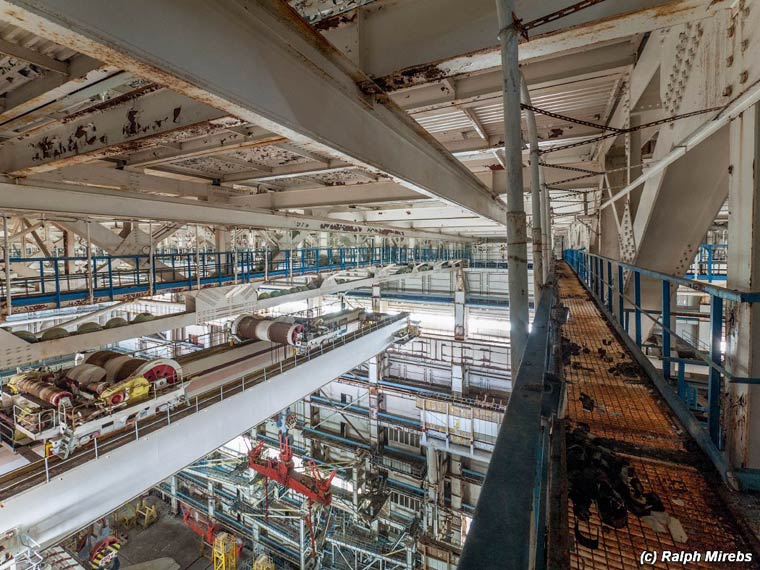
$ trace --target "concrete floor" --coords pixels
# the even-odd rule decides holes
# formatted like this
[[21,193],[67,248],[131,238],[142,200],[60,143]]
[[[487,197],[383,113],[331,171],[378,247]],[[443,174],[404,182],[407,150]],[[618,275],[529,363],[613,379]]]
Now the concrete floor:
[[205,570],[212,567],[211,561],[200,555],[200,537],[189,528],[183,524],[181,519],[172,515],[165,504],[159,502],[159,520],[147,529],[133,529],[127,532],[127,539],[120,552],[121,568],[167,557],[174,559],[179,565],[181,570]]

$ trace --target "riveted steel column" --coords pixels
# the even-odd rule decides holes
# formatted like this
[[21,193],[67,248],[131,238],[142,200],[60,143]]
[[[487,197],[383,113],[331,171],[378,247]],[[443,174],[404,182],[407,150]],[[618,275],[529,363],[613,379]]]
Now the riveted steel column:
[[[532,235],[534,299],[538,299],[540,287],[544,284],[544,263],[543,259],[541,191],[538,137],[535,116],[532,110],[526,110],[530,150],[531,200],[532,217],[531,221]],[[524,76],[520,73],[522,101],[527,105],[531,105],[530,94]]]
[[[5,282],[6,314],[7,317],[12,315],[12,304],[11,281],[10,258],[9,231],[9,226],[7,214],[3,213],[3,232],[4,230],[3,245]],[[44,274],[41,273],[41,277],[44,281]]]
[[518,370],[526,343],[529,329],[527,251],[527,232],[523,193],[521,142],[520,77],[518,63],[518,32],[514,19],[515,0],[496,0],[499,21],[503,82],[505,160],[507,180],[507,217],[508,271],[510,315],[511,366],[513,376]]

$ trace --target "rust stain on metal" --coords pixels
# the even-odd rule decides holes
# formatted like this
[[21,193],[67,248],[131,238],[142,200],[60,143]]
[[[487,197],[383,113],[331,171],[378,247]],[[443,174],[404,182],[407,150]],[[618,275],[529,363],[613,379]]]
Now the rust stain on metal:
[[352,15],[341,14],[321,20],[313,25],[313,29],[320,31],[324,31],[340,27],[355,22],[357,17],[357,12],[353,11]]
[[93,113],[100,112],[113,108],[125,102],[137,100],[143,96],[163,89],[163,87],[154,83],[151,83],[144,86],[124,94],[68,115],[60,121],[64,124],[66,124],[85,116],[93,115]]

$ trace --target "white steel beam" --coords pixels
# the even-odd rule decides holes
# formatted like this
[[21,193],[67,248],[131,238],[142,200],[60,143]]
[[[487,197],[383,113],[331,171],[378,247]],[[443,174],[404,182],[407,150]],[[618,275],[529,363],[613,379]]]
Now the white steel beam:
[[211,406],[109,452],[57,476],[49,482],[4,500],[0,524],[0,532],[13,555],[19,555],[18,544],[12,545],[6,533],[29,536],[44,548],[52,545],[101,517],[261,422],[384,350],[393,342],[394,334],[406,325],[406,321],[402,319],[310,360]]
[[67,63],[44,55],[37,51],[0,38],[0,54],[4,54],[11,57],[22,60],[40,67],[62,75],[67,77],[69,72]]
[[[339,49],[360,54],[363,70],[375,78],[383,88],[390,91],[439,79],[499,67],[498,32],[495,4],[492,0],[418,0],[414,2],[378,2],[360,9],[360,17],[345,19],[323,33]],[[728,0],[627,0],[623,2],[603,2],[545,25],[531,32],[530,39],[520,44],[520,62],[552,57],[607,42],[611,42],[709,16],[712,9],[729,6]],[[522,0],[517,3],[517,16],[526,22],[568,6],[567,0]]]
[[[96,0],[68,3],[65,7],[55,0],[3,0],[0,4],[0,16],[7,21],[76,50],[94,56],[215,107],[228,114],[287,137],[297,143],[314,143],[315,150],[389,175],[407,187],[468,209],[504,224],[504,208],[475,177],[392,103],[381,97],[366,96],[355,84],[365,78],[350,62],[308,26],[285,3],[272,0],[249,2],[187,0],[179,4],[170,0],[136,0],[121,4],[103,3]],[[193,37],[194,50],[186,50],[187,37]],[[134,19],[140,13],[139,25]]]
[[243,228],[298,229],[305,231],[315,231],[365,234],[392,237],[414,237],[425,239],[456,241],[469,241],[453,234],[412,231],[379,225],[361,224],[282,213],[275,214],[222,204],[192,202],[181,198],[156,197],[148,195],[106,190],[93,191],[82,187],[68,187],[58,184],[55,188],[39,186],[20,179],[18,184],[0,183],[0,202],[5,210],[65,213],[86,216],[101,216],[137,220],[157,220],[229,226],[238,226]]
[[337,160],[333,160],[328,162],[311,162],[300,164],[282,166],[264,170],[259,169],[232,174],[227,175],[222,178],[222,183],[236,183],[274,181],[282,179],[298,178],[299,177],[337,172],[346,170],[355,169],[356,165],[346,162]]
[[84,89],[118,72],[116,67],[105,65],[98,61],[87,56],[80,55],[71,59],[68,64],[68,72],[66,76],[56,73],[48,73],[9,92],[3,96],[3,104],[0,110],[0,129],[7,130],[16,127],[8,122],[49,105],[58,99],[66,97],[77,91]]
[[297,189],[246,196],[233,197],[229,199],[229,203],[247,208],[274,210],[325,207],[347,204],[356,205],[389,202],[426,200],[427,196],[422,195],[393,182],[379,182],[373,183],[326,187],[301,190]]
[[160,176],[155,176],[127,170],[118,169],[111,166],[83,164],[68,167],[28,177],[29,182],[44,184],[50,182],[75,184],[90,187],[97,187],[124,190],[142,193],[177,196],[207,200],[222,200],[228,196],[240,194],[227,188],[204,183],[200,183]]
[[74,164],[124,153],[141,145],[155,144],[174,131],[191,126],[201,129],[211,130],[238,121],[227,117],[222,112],[196,100],[162,89],[123,99],[107,102],[76,119],[45,128],[6,142],[0,145],[0,172],[23,176],[51,170],[67,164]]

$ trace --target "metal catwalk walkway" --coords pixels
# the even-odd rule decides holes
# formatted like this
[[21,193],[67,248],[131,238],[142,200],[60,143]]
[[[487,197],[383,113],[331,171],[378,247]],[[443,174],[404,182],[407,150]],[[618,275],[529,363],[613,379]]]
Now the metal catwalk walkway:
[[[590,508],[590,519],[586,521],[573,501],[572,482],[569,502],[568,532],[570,539],[570,568],[580,570],[641,568],[642,551],[700,551],[751,552],[750,546],[717,491],[722,484],[709,462],[690,439],[651,383],[610,328],[588,293],[568,266],[563,263],[558,266],[559,299],[570,311],[569,322],[562,327],[564,350],[564,375],[567,382],[568,454],[568,478],[579,477],[579,471],[573,472],[573,445],[579,441],[594,442],[587,449],[610,450],[616,458],[628,462],[640,480],[644,492],[657,494],[667,514],[679,521],[687,538],[685,542],[675,542],[678,536],[677,523],[669,529],[667,519],[657,533],[652,527],[658,525],[650,518],[627,513],[627,521],[619,520],[620,529],[602,523],[597,500]],[[688,568],[759,567],[754,564],[709,563],[704,561],[688,564]],[[660,558],[654,568],[684,568],[681,562],[663,562]],[[598,538],[598,547],[594,548],[593,541]]]

